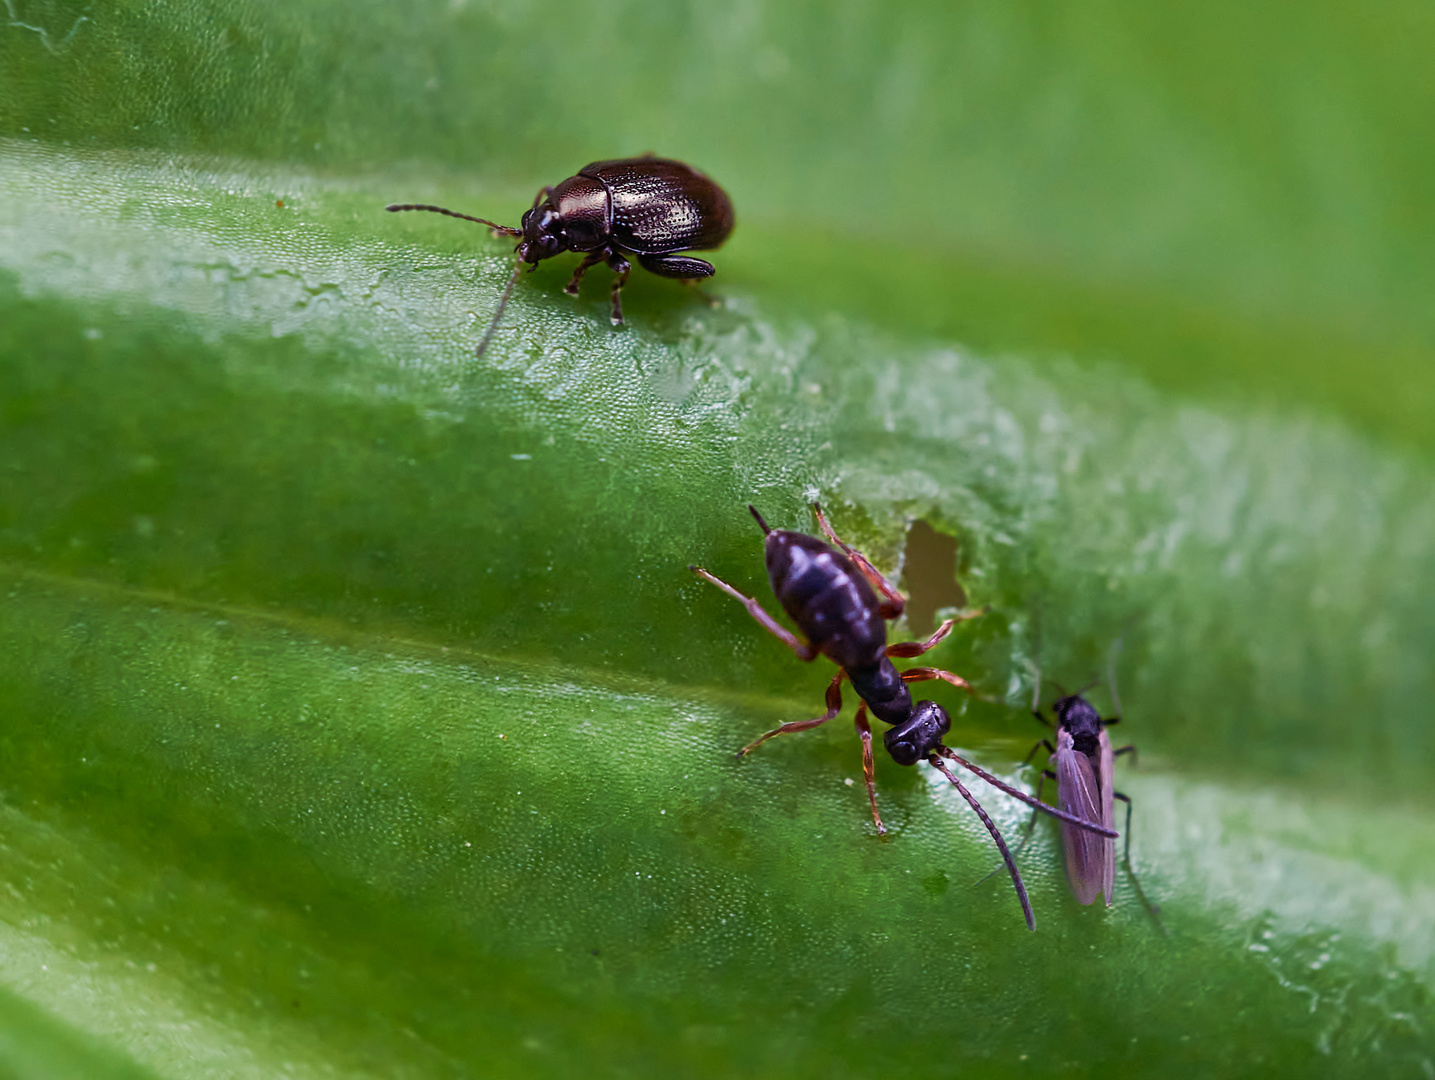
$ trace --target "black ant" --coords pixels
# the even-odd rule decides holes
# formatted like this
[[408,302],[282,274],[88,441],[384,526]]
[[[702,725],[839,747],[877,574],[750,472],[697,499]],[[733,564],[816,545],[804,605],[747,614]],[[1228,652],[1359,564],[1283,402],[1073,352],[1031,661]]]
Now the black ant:
[[952,724],[944,708],[932,701],[913,702],[906,683],[939,679],[972,693],[972,686],[958,675],[937,668],[919,667],[897,672],[891,658],[912,658],[924,654],[949,634],[957,620],[948,618],[926,641],[887,644],[886,621],[900,617],[906,600],[864,556],[841,540],[829,525],[819,505],[812,504],[819,525],[834,547],[813,536],[770,528],[754,507],[748,507],[765,534],[765,559],[770,582],[780,604],[807,637],[805,643],[774,620],[759,603],[702,568],[691,565],[691,570],[744,604],[751,616],[805,662],[824,654],[840,668],[826,690],[827,711],[819,718],[785,723],[764,734],[738,752],[739,759],[775,736],[814,728],[834,718],[841,709],[841,683],[847,678],[862,700],[854,722],[862,744],[863,770],[873,819],[880,837],[887,833],[877,808],[871,730],[867,720],[867,710],[892,728],[884,733],[884,745],[897,764],[912,765],[925,758],[955,786],[989,831],[1010,872],[1029,930],[1036,924],[1023,882],[1002,836],[978,801],[947,767],[941,758],[956,762],[994,786],[1073,828],[1116,837],[1109,824],[1082,818],[1047,805],[1010,786],[943,745],[942,739]]

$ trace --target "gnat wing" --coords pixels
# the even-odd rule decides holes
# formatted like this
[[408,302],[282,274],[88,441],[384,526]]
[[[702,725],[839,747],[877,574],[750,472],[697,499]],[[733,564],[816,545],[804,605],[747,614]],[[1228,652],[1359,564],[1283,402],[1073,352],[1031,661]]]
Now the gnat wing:
[[[1090,762],[1085,755],[1075,750],[1070,733],[1063,729],[1057,732],[1056,767],[1060,805],[1067,812],[1089,821],[1102,823],[1101,791]],[[1062,822],[1061,827],[1069,884],[1079,904],[1090,904],[1102,890],[1111,840]]]
[[[1103,728],[1099,737],[1099,753],[1100,769],[1098,780],[1100,787],[1102,816],[1101,821],[1110,828],[1114,821],[1114,756],[1108,732]],[[1102,873],[1102,889],[1107,907],[1112,905],[1114,889],[1115,845],[1111,839],[1097,837],[1104,843],[1104,863]]]

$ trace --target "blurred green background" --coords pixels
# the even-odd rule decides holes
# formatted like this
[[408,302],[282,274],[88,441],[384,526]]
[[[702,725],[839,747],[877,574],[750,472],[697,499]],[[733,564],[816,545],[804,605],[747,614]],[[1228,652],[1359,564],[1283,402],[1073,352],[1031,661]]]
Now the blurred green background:
[[[6,3],[0,21],[0,1071],[19,1076],[582,1076],[1435,1075],[1435,826],[1428,656],[1435,641],[1434,199],[1435,19],[1427,5],[658,4]],[[1119,774],[1136,803],[1131,862],[1111,912],[1079,908],[1066,893],[1055,832],[1041,822],[1020,854],[1040,925],[1027,935],[981,826],[930,769],[877,768],[889,844],[873,837],[847,717],[734,764],[730,753],[768,726],[817,713],[827,672],[802,666],[685,566],[698,561],[770,604],[748,501],[776,524],[810,531],[813,498],[925,608],[992,605],[930,656],[976,683],[979,699],[932,690],[956,716],[952,740],[1011,779],[1040,730],[1027,713],[1034,673],[1072,688],[1116,670],[1135,764]],[[381,213],[388,201],[432,201],[503,221],[590,159],[652,151],[692,161],[734,197],[739,229],[715,259],[718,308],[635,271],[623,331],[608,327],[601,269],[576,303],[561,294],[569,259],[525,277],[488,354],[471,355],[511,266],[505,245],[448,218]],[[1021,834],[1020,807],[981,793],[1002,828]]]

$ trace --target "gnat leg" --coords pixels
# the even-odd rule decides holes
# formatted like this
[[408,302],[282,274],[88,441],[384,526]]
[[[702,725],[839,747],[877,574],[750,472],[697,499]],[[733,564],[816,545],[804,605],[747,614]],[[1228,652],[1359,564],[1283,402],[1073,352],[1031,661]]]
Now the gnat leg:
[[801,641],[769,615],[754,599],[746,596],[728,584],[702,568],[690,565],[689,569],[705,580],[715,585],[728,594],[743,603],[751,616],[761,625],[781,641],[790,647],[801,661],[811,661],[819,654],[818,650],[810,644]]
[[872,747],[872,733],[867,717],[867,708],[865,702],[858,707],[854,723],[862,743],[862,754],[864,778],[874,823],[879,837],[885,841],[887,832],[879,814],[875,792],[875,766]]
[[623,322],[620,294],[627,280],[630,270],[630,263],[620,254],[614,252],[606,258],[609,264],[616,274],[611,290],[612,311],[611,321],[614,326],[621,326]]
[[[1018,853],[1022,850],[1033,834],[1038,813],[1034,809],[1023,829],[1023,835],[1016,849]],[[1050,770],[1041,770],[1035,797],[1038,802],[1042,801],[1042,793],[1044,789],[1045,779],[1057,780],[1056,774]]]
[[813,509],[820,527],[829,540],[847,555],[874,588],[884,599],[878,611],[884,619],[897,619],[905,609],[905,598],[863,555],[840,539],[828,522],[819,504],[813,503]]
[[1133,765],[1138,759],[1137,750],[1134,744],[1129,744],[1113,751],[1113,758],[1126,754],[1132,754]]
[[1169,934],[1160,916],[1160,906],[1152,902],[1146,895],[1138,877],[1131,865],[1129,854],[1130,828],[1132,805],[1129,797],[1119,792],[1113,792],[1113,798],[1123,801],[1127,806],[1123,860],[1123,866],[1140,903],[1163,937]]
[[[1050,741],[1046,739],[1042,739],[1035,744],[1024,759],[1022,763],[1024,766],[1030,764],[1033,757],[1040,748],[1045,747],[1049,754],[1055,754],[1055,750]],[[1041,796],[1038,790],[1038,799]]]
[[779,735],[807,730],[824,724],[836,716],[841,709],[842,704],[840,687],[846,673],[841,668],[827,688],[826,695],[827,712],[814,719],[784,723],[777,728],[767,732],[736,753],[738,758],[744,757],[766,741]]
[[934,753],[929,759],[932,765],[942,772],[957,789],[977,814],[995,842],[1007,866],[1021,905],[1028,929],[1034,931],[1035,927],[1034,915],[1022,880],[1013,858],[997,828],[975,797],[971,794],[941,761]]
[[586,271],[593,266],[605,260],[606,256],[600,253],[589,253],[575,270],[571,279],[563,290],[566,294],[574,296],[579,295],[579,284]]
[[1123,793],[1112,791],[1113,798],[1122,801],[1126,804],[1126,814],[1123,862],[1129,867],[1130,826],[1132,809],[1132,803],[1129,797]]

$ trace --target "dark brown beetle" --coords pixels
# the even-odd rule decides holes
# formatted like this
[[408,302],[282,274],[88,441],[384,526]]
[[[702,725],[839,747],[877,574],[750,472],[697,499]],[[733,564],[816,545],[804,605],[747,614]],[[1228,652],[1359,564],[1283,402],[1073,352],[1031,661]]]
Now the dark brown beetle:
[[898,672],[891,659],[921,656],[948,635],[957,620],[948,618],[927,641],[886,644],[886,621],[901,616],[906,600],[864,556],[837,537],[817,504],[813,505],[817,521],[834,547],[811,535],[770,528],[753,506],[748,507],[765,534],[765,559],[771,585],[784,609],[809,639],[803,642],[773,619],[757,602],[699,566],[690,570],[742,602],[754,619],[806,661],[825,655],[840,667],[826,691],[827,712],[815,719],[785,723],[759,737],[737,753],[740,758],[775,736],[814,728],[834,718],[842,707],[840,685],[847,678],[862,700],[854,721],[862,744],[863,770],[873,818],[880,837],[886,834],[875,799],[875,773],[868,710],[892,728],[884,734],[884,745],[897,764],[912,765],[924,759],[941,771],[973,808],[993,838],[1008,867],[1029,928],[1036,926],[1022,879],[1001,834],[974,796],[949,770],[941,758],[954,761],[1001,790],[1073,827],[1112,837],[1118,835],[1108,825],[1053,808],[1008,785],[945,746],[942,740],[952,724],[946,711],[932,700],[914,703],[905,683],[938,679],[971,692],[968,681],[941,669],[920,667]]
[[481,356],[489,343],[521,267],[571,250],[586,255],[563,291],[577,296],[580,282],[587,269],[605,260],[616,273],[611,289],[613,325],[623,324],[620,293],[631,268],[625,254],[634,256],[644,268],[658,275],[691,282],[714,275],[712,264],[677,252],[716,249],[727,239],[734,225],[734,212],[727,194],[714,181],[680,161],[650,156],[593,162],[555,187],[543,187],[517,229],[428,204],[392,204],[388,211],[424,210],[485,224],[499,234],[522,238],[515,248],[519,261],[477,352]]

